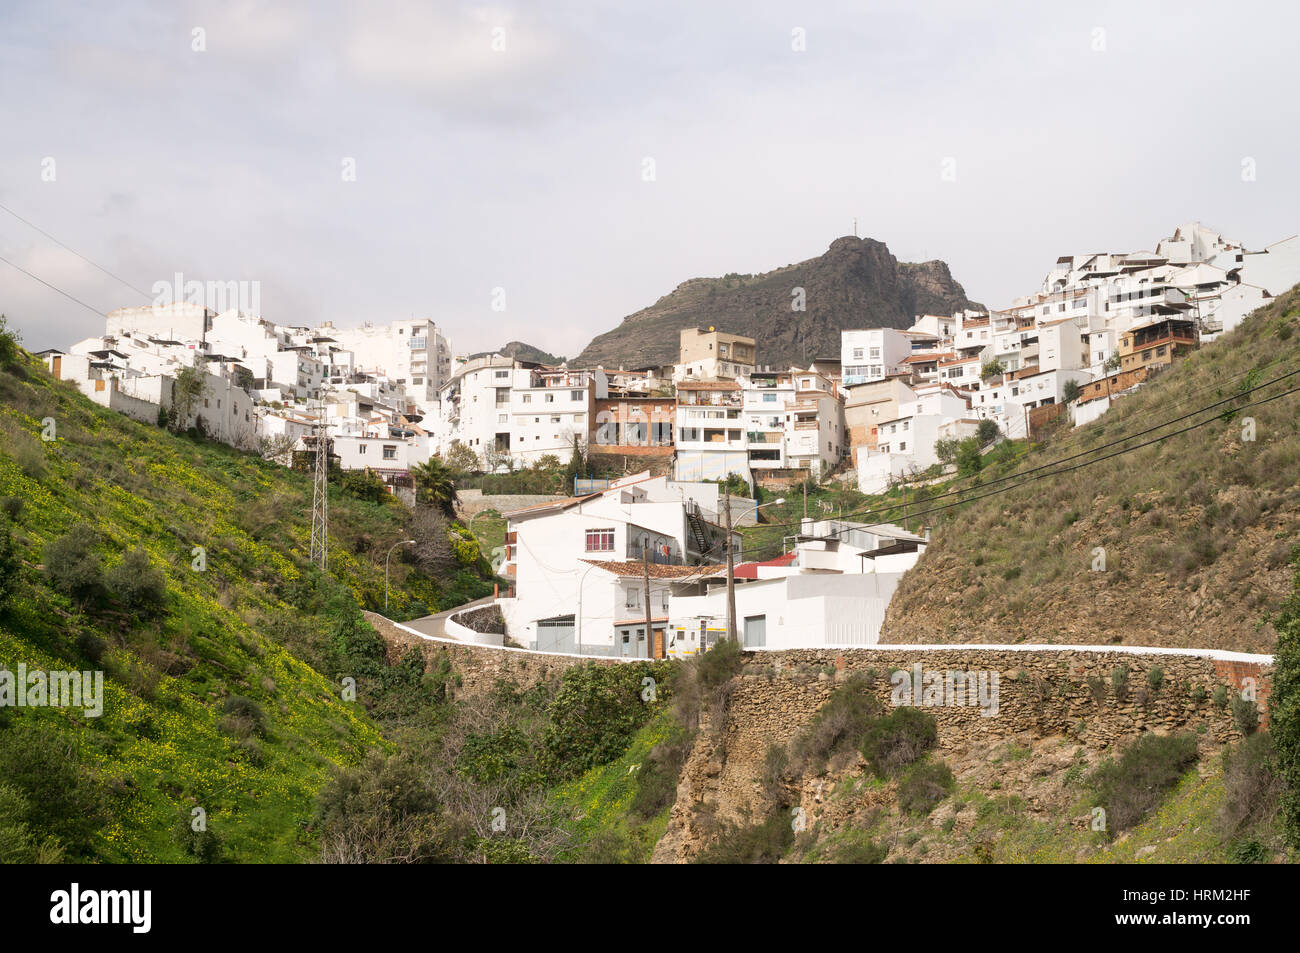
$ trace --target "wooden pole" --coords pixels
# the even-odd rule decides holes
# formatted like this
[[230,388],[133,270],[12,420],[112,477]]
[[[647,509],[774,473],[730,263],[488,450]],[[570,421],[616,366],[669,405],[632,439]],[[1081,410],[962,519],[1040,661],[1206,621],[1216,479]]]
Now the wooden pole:
[[652,620],[650,578],[648,569],[649,563],[647,543],[643,538],[642,544],[643,582],[645,606],[645,620],[648,657],[652,659],[658,658],[654,640]]
[[732,545],[732,516],[730,503],[731,498],[728,486],[725,495],[725,512],[727,587],[728,638],[734,641],[739,641],[737,635],[735,596],[734,560]]

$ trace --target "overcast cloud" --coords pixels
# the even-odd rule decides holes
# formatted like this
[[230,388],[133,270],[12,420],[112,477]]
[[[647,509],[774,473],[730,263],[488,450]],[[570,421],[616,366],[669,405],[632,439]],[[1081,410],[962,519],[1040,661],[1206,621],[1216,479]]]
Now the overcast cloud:
[[[1091,3],[1049,4],[744,2],[344,3],[7,2],[0,11],[0,202],[142,290],[181,271],[190,279],[260,281],[263,316],[281,323],[350,325],[429,315],[446,328],[458,353],[495,348],[514,338],[571,356],[591,338],[693,276],[766,270],[818,255],[858,219],[859,234],[885,241],[900,260],[945,259],[970,296],[996,308],[1033,289],[1059,254],[1150,247],[1182,221],[1197,219],[1256,248],[1300,231],[1296,55],[1300,6],[1292,3]],[[146,301],[8,215],[0,212],[0,255],[102,311]],[[103,319],[0,262],[0,307],[33,350],[103,332]],[[492,311],[493,288],[505,288],[507,311]],[[356,159],[356,182],[342,181],[343,159]],[[792,51],[793,29],[806,31],[806,52]],[[642,181],[643,158],[654,158],[656,181]],[[206,52],[192,50],[194,28],[205,31]],[[955,182],[940,177],[945,158],[955,159]],[[45,158],[54,158],[55,182],[41,180]],[[504,28],[505,52],[492,51],[494,29]],[[1255,181],[1242,181],[1245,159],[1254,161]]]

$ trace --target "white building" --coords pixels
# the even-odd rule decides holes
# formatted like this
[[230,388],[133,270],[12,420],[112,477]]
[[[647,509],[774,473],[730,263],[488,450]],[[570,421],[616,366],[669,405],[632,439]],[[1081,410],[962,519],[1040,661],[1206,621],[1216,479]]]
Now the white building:
[[[617,631],[628,619],[625,595],[616,591],[633,569],[642,574],[642,553],[646,554],[653,576],[665,586],[698,576],[725,556],[725,530],[693,498],[707,489],[638,474],[598,493],[537,505],[507,514],[507,552],[502,574],[513,581],[513,596],[499,600],[511,638],[529,647],[554,651],[579,651],[584,654],[643,654],[650,649],[644,633],[644,603],[641,615],[640,640],[621,641]],[[739,534],[733,534],[732,545],[739,551]]]
[[845,387],[882,379],[889,376],[906,372],[905,359],[913,355],[912,339],[907,332],[889,328],[841,330],[841,350],[842,382]]
[[[861,524],[838,520],[804,520],[792,552],[774,560],[737,566],[735,593],[737,630],[746,648],[788,649],[833,646],[865,646],[877,644],[887,605],[903,573],[916,563],[928,540],[894,526]],[[727,615],[725,573],[716,571],[695,581],[679,582],[670,597],[668,649],[671,655],[686,656],[710,646],[726,633]]]

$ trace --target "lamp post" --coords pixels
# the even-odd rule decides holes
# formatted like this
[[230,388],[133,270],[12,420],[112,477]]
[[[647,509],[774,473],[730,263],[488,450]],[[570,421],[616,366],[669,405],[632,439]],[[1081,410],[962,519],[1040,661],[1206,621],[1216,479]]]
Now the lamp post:
[[[577,654],[582,655],[582,608],[583,584],[585,581],[585,577],[592,569],[597,568],[595,564],[591,564],[579,575],[578,588],[577,613],[575,619],[576,646]],[[617,644],[614,645],[616,650]]]
[[[732,513],[730,493],[728,489],[725,497],[726,519],[725,527],[726,531],[727,605],[727,614],[728,636],[733,641],[741,642],[737,631],[734,583],[734,561],[732,549]],[[757,504],[750,508],[746,508],[742,515],[751,511],[756,512],[764,506],[785,503],[784,497],[764,504]]]
[[389,563],[391,559],[392,552],[400,545],[415,544],[415,540],[408,539],[399,541],[390,548],[386,556],[385,567],[385,612],[388,612],[389,598]]

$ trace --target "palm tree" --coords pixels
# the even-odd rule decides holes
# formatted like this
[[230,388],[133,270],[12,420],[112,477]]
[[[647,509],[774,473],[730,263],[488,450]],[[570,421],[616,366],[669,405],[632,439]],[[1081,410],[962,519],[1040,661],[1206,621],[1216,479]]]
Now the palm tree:
[[416,487],[416,503],[420,505],[436,507],[450,519],[455,517],[455,508],[458,502],[458,495],[452,471],[445,461],[434,455],[426,461],[411,468],[411,474]]

